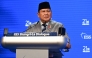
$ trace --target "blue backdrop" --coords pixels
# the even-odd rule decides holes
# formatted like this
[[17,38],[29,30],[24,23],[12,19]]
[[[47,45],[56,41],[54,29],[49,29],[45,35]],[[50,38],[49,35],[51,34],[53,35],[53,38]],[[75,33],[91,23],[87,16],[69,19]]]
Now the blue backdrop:
[[[53,15],[52,19],[56,21],[58,21],[64,24],[64,25],[67,30],[69,36],[71,40],[71,43],[72,47],[69,52],[63,52],[64,55],[66,55],[62,57],[65,58],[92,58],[92,51],[91,53],[92,45],[92,41],[91,37],[92,33],[92,0],[59,0],[53,1],[55,0],[51,1],[47,0],[49,2],[50,2],[53,14]],[[39,20],[39,18],[37,16],[38,5],[39,3],[45,1],[43,0],[0,0],[0,38],[2,37],[4,28],[9,28],[9,32],[21,32],[25,30],[26,30],[27,26],[27,25],[24,24],[29,23],[27,24],[32,23],[33,23]],[[7,49],[2,48],[0,44],[0,58],[15,58],[15,53],[11,52]],[[88,25],[81,24],[84,22],[88,23],[86,24]],[[82,51],[84,50],[85,52]],[[28,22],[30,23],[27,22],[30,21]]]

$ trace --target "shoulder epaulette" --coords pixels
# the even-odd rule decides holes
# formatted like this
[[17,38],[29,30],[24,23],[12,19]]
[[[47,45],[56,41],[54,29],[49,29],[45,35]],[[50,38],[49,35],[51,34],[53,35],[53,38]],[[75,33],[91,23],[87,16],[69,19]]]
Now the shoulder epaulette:
[[36,22],[34,23],[32,23],[28,28],[28,29],[33,27],[38,23]]

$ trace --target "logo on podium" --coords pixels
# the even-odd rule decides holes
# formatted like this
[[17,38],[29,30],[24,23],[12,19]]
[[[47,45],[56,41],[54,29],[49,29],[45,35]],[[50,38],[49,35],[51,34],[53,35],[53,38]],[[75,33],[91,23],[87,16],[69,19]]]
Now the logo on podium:
[[29,20],[26,20],[26,22],[25,26],[27,27],[32,24]]
[[85,19],[81,19],[83,20],[82,25],[89,25],[89,20]]
[[86,39],[91,39],[91,35],[87,35],[87,34],[82,32],[81,34],[81,38]]
[[90,52],[90,48],[86,47],[88,46],[83,46],[83,52]]

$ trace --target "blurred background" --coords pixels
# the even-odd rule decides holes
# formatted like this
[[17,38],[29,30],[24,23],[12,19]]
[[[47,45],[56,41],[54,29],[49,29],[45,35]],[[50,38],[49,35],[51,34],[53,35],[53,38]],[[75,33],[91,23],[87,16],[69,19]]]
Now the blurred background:
[[[56,0],[51,1],[47,0],[49,2],[50,2],[51,7],[53,16],[52,17],[53,20],[63,23],[63,24],[66,29],[69,36],[71,40],[71,43],[72,47],[69,52],[63,52],[64,55],[63,58],[92,58],[92,50],[91,52],[92,48],[92,41],[91,37],[92,33],[92,0]],[[33,23],[38,21],[40,19],[37,17],[38,5],[39,3],[44,1],[46,0],[0,0],[0,39],[2,38],[3,34],[4,28],[8,28],[9,30],[9,32],[21,32],[26,30],[28,26],[29,25]],[[3,48],[0,44],[0,58],[15,58],[16,56],[17,55],[13,52],[9,51],[10,50]]]

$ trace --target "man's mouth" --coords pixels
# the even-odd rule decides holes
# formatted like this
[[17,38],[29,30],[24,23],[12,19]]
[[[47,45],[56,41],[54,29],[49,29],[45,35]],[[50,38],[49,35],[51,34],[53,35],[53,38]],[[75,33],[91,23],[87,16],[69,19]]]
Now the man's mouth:
[[44,16],[44,18],[49,18],[49,16]]
[[48,15],[44,15],[45,18],[48,18],[50,16]]

